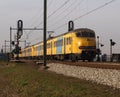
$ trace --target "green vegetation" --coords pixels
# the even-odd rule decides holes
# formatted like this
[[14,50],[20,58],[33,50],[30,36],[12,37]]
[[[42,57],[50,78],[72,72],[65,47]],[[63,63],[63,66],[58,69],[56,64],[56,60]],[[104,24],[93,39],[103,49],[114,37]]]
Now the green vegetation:
[[119,90],[115,90],[111,88],[106,86],[100,85],[75,78],[70,77],[66,77],[62,75],[59,75],[49,71],[45,70],[38,70],[35,65],[23,63],[11,63],[7,65],[5,63],[1,62],[0,65],[0,97],[120,97]]

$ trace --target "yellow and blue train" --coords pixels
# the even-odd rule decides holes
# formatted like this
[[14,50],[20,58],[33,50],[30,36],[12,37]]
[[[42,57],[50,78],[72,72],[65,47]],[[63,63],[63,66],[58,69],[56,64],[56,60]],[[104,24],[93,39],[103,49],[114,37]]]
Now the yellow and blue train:
[[[96,39],[95,32],[93,30],[86,28],[81,28],[79,29],[75,29],[77,30],[70,31],[66,33],[59,35],[58,36],[47,39],[47,46],[46,44],[47,52],[47,56],[46,56],[49,61],[49,59],[64,60],[70,60],[74,61],[81,60],[85,61],[83,60],[93,61],[94,57],[95,59],[96,53]],[[40,42],[31,46],[29,46],[21,50],[21,54],[19,55],[21,58],[38,59],[43,59],[43,49],[44,51],[43,44],[44,46],[43,42]]]

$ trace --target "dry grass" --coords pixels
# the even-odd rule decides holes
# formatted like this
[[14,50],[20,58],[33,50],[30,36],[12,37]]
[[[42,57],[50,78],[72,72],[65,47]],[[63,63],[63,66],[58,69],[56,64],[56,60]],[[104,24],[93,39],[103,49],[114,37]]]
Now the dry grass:
[[106,86],[100,85],[82,80],[70,77],[66,77],[62,75],[58,75],[52,72],[50,72],[46,70],[38,70],[34,65],[22,63],[13,63],[7,64],[10,66],[6,66],[6,65],[4,62],[0,64],[0,97],[120,97],[119,90],[115,90],[111,88]]

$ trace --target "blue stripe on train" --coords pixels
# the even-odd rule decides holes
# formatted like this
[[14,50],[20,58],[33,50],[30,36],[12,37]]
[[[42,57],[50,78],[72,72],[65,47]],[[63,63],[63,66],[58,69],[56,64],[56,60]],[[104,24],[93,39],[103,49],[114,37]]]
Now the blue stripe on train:
[[58,46],[57,49],[56,53],[57,51],[57,54],[62,54],[62,46]]
[[56,47],[56,54],[62,54],[62,47],[63,41],[63,37],[59,37],[57,38]]

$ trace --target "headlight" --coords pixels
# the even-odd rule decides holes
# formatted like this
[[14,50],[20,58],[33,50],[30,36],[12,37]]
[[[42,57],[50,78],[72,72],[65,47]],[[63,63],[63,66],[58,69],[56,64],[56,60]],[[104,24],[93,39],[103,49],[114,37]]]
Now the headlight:
[[78,46],[82,45],[81,44],[81,42],[78,42]]

